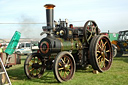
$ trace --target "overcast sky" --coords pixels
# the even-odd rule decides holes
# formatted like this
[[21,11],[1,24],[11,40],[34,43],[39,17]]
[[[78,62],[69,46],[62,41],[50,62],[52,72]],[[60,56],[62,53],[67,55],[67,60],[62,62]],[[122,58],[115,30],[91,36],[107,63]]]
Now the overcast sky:
[[84,26],[85,22],[88,20],[94,20],[97,24],[99,28],[100,28],[102,32],[107,32],[109,29],[111,33],[112,32],[117,32],[123,30],[127,30],[128,28],[128,0],[0,0],[0,33],[0,38],[11,38],[13,35],[15,31],[20,31],[23,39],[24,37],[29,38],[31,37],[36,38],[41,38],[40,35],[40,34],[42,31],[42,26],[46,26],[46,24],[38,24],[30,25],[24,24],[26,25],[20,24],[1,24],[2,23],[32,23],[30,22],[37,23],[46,23],[46,14],[45,9],[43,6],[46,4],[53,4],[57,6],[54,9],[54,18],[57,22],[61,17],[62,20],[67,19],[69,20],[69,22],[74,24],[74,26]]

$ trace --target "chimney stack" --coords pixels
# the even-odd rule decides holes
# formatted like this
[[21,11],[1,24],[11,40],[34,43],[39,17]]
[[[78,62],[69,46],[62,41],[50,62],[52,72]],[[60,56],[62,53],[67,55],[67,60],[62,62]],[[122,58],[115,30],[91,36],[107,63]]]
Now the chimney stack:
[[54,19],[54,9],[55,5],[51,4],[47,4],[43,6],[46,8],[46,18],[48,29],[49,27],[53,29]]

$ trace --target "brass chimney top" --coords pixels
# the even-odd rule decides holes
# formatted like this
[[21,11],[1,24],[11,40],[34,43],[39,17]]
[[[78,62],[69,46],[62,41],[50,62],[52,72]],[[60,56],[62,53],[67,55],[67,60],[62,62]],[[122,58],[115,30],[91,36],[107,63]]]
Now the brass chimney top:
[[52,4],[47,4],[43,6],[47,9],[52,9],[56,6]]

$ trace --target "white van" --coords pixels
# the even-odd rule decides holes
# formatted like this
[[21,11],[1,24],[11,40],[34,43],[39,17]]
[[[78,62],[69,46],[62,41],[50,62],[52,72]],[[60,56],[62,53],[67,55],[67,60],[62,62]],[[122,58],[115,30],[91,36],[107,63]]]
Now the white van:
[[31,42],[22,42],[24,43],[19,43],[18,47],[15,51],[15,53],[24,55],[32,53],[31,46],[32,48],[32,46]]

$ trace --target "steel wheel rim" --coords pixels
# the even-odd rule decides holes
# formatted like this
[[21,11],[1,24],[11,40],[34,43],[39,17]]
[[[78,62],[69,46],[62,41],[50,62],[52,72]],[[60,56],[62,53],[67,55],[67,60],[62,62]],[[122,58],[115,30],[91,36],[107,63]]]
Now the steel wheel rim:
[[96,51],[96,56],[98,65],[103,71],[104,69],[104,71],[109,69],[111,65],[112,59],[112,55],[111,51],[112,53],[111,44],[107,38],[104,37],[100,39],[97,44]]
[[59,59],[57,68],[58,72],[60,78],[65,81],[68,80],[72,77],[73,71],[73,62],[69,56],[68,55],[64,55]]
[[27,70],[30,76],[33,77],[39,77],[40,74],[42,74],[42,63],[40,59],[41,58],[36,57],[38,56],[34,56],[32,57],[28,60],[28,64],[26,64],[27,66]]

